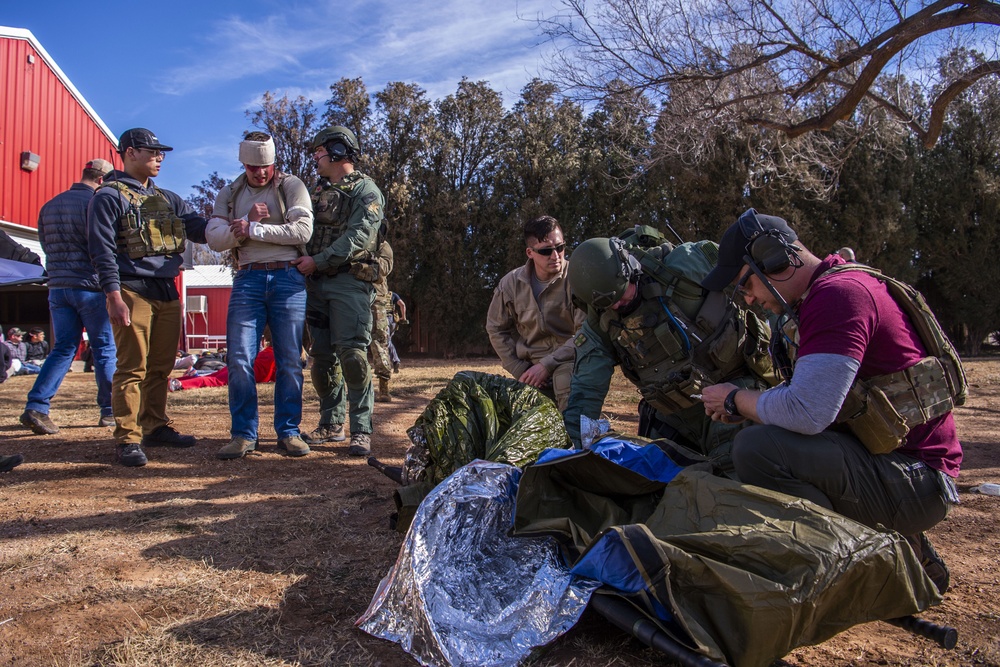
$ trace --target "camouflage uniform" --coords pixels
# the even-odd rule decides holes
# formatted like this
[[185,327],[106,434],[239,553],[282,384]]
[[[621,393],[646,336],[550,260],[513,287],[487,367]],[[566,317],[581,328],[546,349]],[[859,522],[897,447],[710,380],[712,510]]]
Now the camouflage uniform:
[[599,417],[616,366],[620,366],[626,378],[638,388],[643,397],[639,405],[639,435],[651,438],[668,438],[709,457],[720,471],[732,474],[731,448],[733,438],[742,425],[729,425],[709,419],[697,394],[717,377],[746,388],[764,388],[774,381],[767,352],[767,325],[747,311],[731,308],[723,293],[708,293],[697,284],[713,263],[714,243],[702,242],[652,248],[646,254],[651,258],[664,261],[672,253],[693,259],[674,268],[680,273],[668,289],[652,276],[653,261],[643,266],[635,300],[623,310],[588,308],[588,317],[575,338],[576,353],[568,405],[564,415],[568,433],[575,443],[580,443],[580,416]]
[[362,173],[353,171],[336,184],[321,182],[314,191],[312,197],[315,219],[313,236],[306,249],[316,265],[316,272],[308,287],[307,304],[307,321],[313,341],[310,353],[313,358],[312,379],[320,400],[320,425],[343,425],[349,408],[351,434],[371,434],[374,396],[371,369],[367,360],[367,349],[371,342],[372,320],[371,308],[375,295],[374,283],[357,275],[374,263],[384,216],[384,197],[373,181]]
[[393,269],[393,256],[391,246],[386,242],[382,242],[376,257],[379,269],[377,279],[374,283],[376,295],[371,307],[373,321],[372,340],[369,350],[375,375],[380,379],[376,402],[391,402],[391,396],[389,392],[389,383],[392,373],[392,367],[389,350],[389,323],[387,311],[391,306],[391,294],[387,285],[387,276]]

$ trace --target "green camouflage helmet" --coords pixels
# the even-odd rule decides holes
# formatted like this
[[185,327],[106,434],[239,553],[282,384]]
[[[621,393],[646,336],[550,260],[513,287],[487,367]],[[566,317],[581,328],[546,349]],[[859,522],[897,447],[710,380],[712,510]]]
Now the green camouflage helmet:
[[568,275],[572,292],[577,298],[599,310],[607,309],[620,300],[624,295],[629,282],[634,282],[641,273],[641,268],[637,260],[628,253],[623,242],[617,238],[594,238],[583,242],[575,250],[570,258]]
[[349,129],[343,126],[332,126],[323,129],[317,133],[310,145],[311,150],[315,151],[322,146],[326,147],[328,153],[332,159],[342,159],[346,157],[352,158],[360,154],[360,148],[355,134]]

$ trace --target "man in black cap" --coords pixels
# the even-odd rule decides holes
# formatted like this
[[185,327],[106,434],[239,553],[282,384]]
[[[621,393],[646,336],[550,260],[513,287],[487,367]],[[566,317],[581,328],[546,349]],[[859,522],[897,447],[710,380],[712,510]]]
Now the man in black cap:
[[112,399],[118,460],[125,466],[142,466],[148,462],[141,446],[189,447],[197,443],[193,436],[182,435],[172,428],[166,413],[169,374],[172,370],[177,343],[181,330],[181,309],[175,281],[180,269],[186,239],[204,244],[206,221],[176,194],[156,187],[151,177],[158,175],[166,152],[172,151],[147,129],[137,128],[124,131],[118,142],[125,170],[109,173],[88,208],[89,251],[104,294],[117,348],[117,366],[113,377]]
[[[962,458],[946,379],[948,358],[931,356],[910,315],[888,290],[886,281],[835,254],[821,259],[809,252],[783,218],[758,214],[750,208],[723,234],[716,268],[701,282],[710,291],[732,286],[748,305],[757,304],[779,317],[771,337],[774,362],[785,378],[784,384],[764,391],[740,388],[726,382],[703,389],[704,410],[713,419],[732,423],[746,419],[756,423],[738,432],[733,447],[733,462],[740,481],[813,501],[871,527],[881,524],[904,534],[942,594],[948,588],[948,570],[922,533],[945,518],[956,499],[955,484]],[[896,412],[904,427],[899,434],[884,433],[873,427],[875,417],[889,424]],[[913,390],[903,393],[892,389],[906,384]]]

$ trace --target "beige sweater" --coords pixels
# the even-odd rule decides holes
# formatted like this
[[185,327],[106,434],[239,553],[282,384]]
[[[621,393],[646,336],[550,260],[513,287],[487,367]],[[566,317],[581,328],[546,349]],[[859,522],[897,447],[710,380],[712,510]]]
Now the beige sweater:
[[561,364],[573,362],[575,354],[573,336],[586,318],[586,313],[572,306],[568,275],[568,264],[561,274],[540,293],[537,303],[530,287],[533,265],[530,260],[524,265],[503,276],[495,291],[487,316],[486,328],[493,347],[500,358],[503,366],[514,378],[518,378],[535,363],[540,363],[551,373]]
[[215,214],[209,221],[206,230],[206,238],[210,248],[217,251],[236,249],[239,265],[243,266],[255,262],[268,262],[293,260],[304,253],[304,245],[311,237],[313,226],[312,206],[307,188],[296,176],[286,175],[282,187],[285,197],[285,214],[283,220],[280,216],[281,209],[276,178],[262,188],[254,188],[247,185],[238,192],[232,207],[233,219],[247,219],[247,215],[255,203],[265,202],[271,215],[265,220],[251,223],[249,237],[238,242],[229,229],[229,215],[232,185],[227,185],[218,193],[213,210]]

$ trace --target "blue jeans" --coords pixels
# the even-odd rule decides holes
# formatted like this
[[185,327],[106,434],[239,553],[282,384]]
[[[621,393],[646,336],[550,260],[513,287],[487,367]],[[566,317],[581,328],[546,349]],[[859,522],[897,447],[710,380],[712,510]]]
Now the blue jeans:
[[112,379],[116,364],[116,348],[106,305],[106,298],[102,292],[68,288],[50,288],[48,297],[53,330],[53,341],[52,348],[27,398],[26,408],[46,414],[50,412],[50,401],[57,392],[76,355],[84,327],[87,332],[93,356],[97,389],[97,402],[102,416],[112,416],[111,397]]
[[301,355],[306,303],[305,277],[294,267],[272,270],[240,269],[234,278],[227,319],[227,359],[229,382],[229,401],[232,421],[231,436],[257,440],[259,423],[254,365],[265,326],[269,325],[277,370],[274,398],[274,428],[278,439],[298,435],[301,418],[303,377]]

